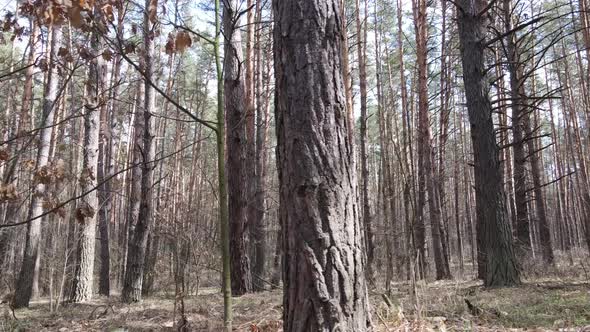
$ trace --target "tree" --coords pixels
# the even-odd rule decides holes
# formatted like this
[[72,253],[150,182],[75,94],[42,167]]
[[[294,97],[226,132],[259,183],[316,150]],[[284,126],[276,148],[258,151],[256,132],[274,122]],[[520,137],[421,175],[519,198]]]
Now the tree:
[[226,116],[227,140],[227,172],[228,194],[228,206],[230,225],[231,268],[232,294],[238,296],[250,292],[252,288],[249,259],[247,254],[246,239],[247,211],[247,192],[246,183],[247,178],[246,153],[247,147],[246,124],[245,118],[246,116],[244,72],[240,69],[243,59],[241,37],[238,29],[239,19],[238,4],[237,0],[224,1],[223,18],[224,35],[226,39],[224,46],[224,101]]
[[[251,249],[252,273],[252,285],[254,291],[262,291],[265,287],[264,279],[267,244],[267,238],[265,222],[265,206],[267,162],[267,137],[269,105],[268,101],[270,97],[263,91],[264,87],[263,78],[265,71],[264,67],[268,60],[263,53],[262,27],[257,26],[254,47],[254,65],[253,86],[255,101],[255,119],[251,119],[255,122],[249,146],[254,150],[252,162],[253,168],[252,194],[249,204],[248,219]],[[255,20],[259,25],[262,19],[263,5],[260,0],[256,0]]]
[[284,251],[283,264],[283,319],[285,331],[368,331],[371,325],[365,277],[365,257],[363,251],[363,230],[359,219],[360,208],[357,198],[357,177],[355,171],[352,146],[347,138],[349,131],[342,68],[342,40],[345,36],[341,24],[340,2],[336,0],[315,0],[303,2],[291,0],[274,0],[273,5],[275,24],[274,36],[275,40],[276,121],[278,141],[278,168],[280,188],[280,214]]
[[[418,75],[418,138],[417,142],[418,158],[418,188],[417,218],[424,218],[424,212],[426,200],[426,193],[428,193],[428,198],[435,265],[437,280],[451,278],[446,250],[443,245],[445,238],[441,224],[441,213],[440,200],[433,157],[432,141],[430,132],[428,84],[428,66],[427,62],[428,52],[427,8],[425,0],[413,1],[413,6],[416,37],[416,44]],[[418,225],[424,225],[423,219]]]
[[[514,184],[516,212],[516,234],[518,249],[523,259],[530,253],[531,247],[526,179],[525,126],[528,120],[530,110],[527,110],[526,106],[524,81],[521,80],[523,69],[523,65],[520,61],[516,43],[516,33],[509,33],[507,37],[506,46],[508,63],[508,67],[510,74],[510,90],[512,115],[513,149],[513,177]],[[512,19],[513,8],[510,0],[504,0],[503,5],[504,19],[506,31],[513,31]]]
[[[101,49],[101,38],[97,27],[91,35],[90,45],[92,54],[86,86],[87,101],[85,107],[84,122],[83,163],[79,181],[82,192],[90,192],[81,198],[80,204],[76,211],[75,218],[79,225],[78,229],[77,262],[73,279],[73,290],[71,296],[72,302],[84,302],[92,299],[93,291],[95,252],[96,228],[99,206],[99,201],[97,193],[94,189],[97,185],[97,180],[99,152],[100,117],[104,107],[101,96],[104,87],[103,74],[103,60],[99,53]],[[100,8],[97,4],[95,11],[95,20],[100,21]]]
[[488,14],[485,12],[489,9],[487,0],[460,0],[458,10],[458,23],[464,86],[471,129],[471,134],[474,153],[474,163],[478,244],[478,249],[483,255],[483,261],[478,261],[478,264],[485,264],[484,285],[489,287],[502,286],[511,286],[521,283],[507,217],[499,157],[499,149],[496,142],[492,116],[492,106],[489,94],[489,83],[486,74],[485,57]]
[[44,212],[43,203],[47,185],[43,179],[49,169],[49,157],[53,132],[53,124],[58,102],[58,69],[57,54],[62,34],[60,26],[50,26],[49,62],[50,66],[44,90],[42,120],[39,133],[36,162],[36,178],[27,219],[38,218],[28,223],[27,228],[26,240],[22,263],[15,290],[15,301],[14,305],[16,308],[27,307],[33,294],[35,275],[38,277],[41,231],[41,224],[44,218],[39,217]]
[[153,45],[153,31],[156,21],[157,5],[155,9],[152,0],[146,0],[143,21],[143,39],[144,45],[143,68],[144,72],[142,113],[135,116],[134,130],[135,130],[133,158],[131,206],[128,247],[128,256],[126,264],[124,282],[122,293],[122,300],[127,303],[142,301],[142,293],[143,271],[145,267],[146,248],[152,220],[152,176],[154,149],[152,142],[153,138],[151,132],[151,118],[155,108],[155,96],[153,87],[150,83],[153,78],[153,56],[154,52]]
[[[359,71],[360,103],[360,141],[359,158],[361,165],[361,188],[362,210],[362,216],[367,254],[367,266],[368,276],[371,281],[373,277],[372,268],[374,257],[374,234],[372,223],[371,209],[369,195],[369,175],[367,145],[368,134],[367,129],[368,114],[367,109],[367,81],[366,58],[366,44],[367,34],[366,19],[361,21],[361,9],[360,0],[356,0],[356,23],[357,51]],[[365,16],[367,16],[367,8],[365,0]]]

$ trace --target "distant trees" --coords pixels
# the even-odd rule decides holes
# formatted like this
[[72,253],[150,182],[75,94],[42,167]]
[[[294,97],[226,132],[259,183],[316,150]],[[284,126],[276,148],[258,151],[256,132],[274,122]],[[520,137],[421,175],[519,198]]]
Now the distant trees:
[[[481,277],[486,286],[514,285],[527,276],[529,265],[554,263],[564,257],[573,265],[590,244],[589,71],[590,24],[587,0],[568,1],[417,0],[410,2],[353,0],[267,1],[262,0],[142,1],[18,1],[18,14],[10,5],[0,20],[0,181],[0,272],[10,288],[16,285],[16,307],[26,307],[33,297],[51,295],[54,310],[63,299],[82,301],[120,291],[124,302],[136,302],[159,291],[175,289],[176,313],[183,314],[183,297],[198,293],[201,286],[222,284],[226,330],[231,328],[231,296],[275,288],[285,289],[285,329],[346,328],[360,330],[368,328],[366,287],[392,288],[394,281]],[[202,27],[198,10],[214,15],[215,26]]]

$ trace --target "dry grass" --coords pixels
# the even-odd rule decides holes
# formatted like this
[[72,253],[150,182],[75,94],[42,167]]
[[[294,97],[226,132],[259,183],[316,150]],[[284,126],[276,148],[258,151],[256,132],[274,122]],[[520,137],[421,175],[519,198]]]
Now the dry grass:
[[[373,305],[377,304],[375,311],[380,324],[379,331],[520,331],[528,330],[537,331],[557,331],[561,329],[571,329],[567,331],[579,331],[585,328],[590,332],[590,288],[588,284],[580,282],[566,282],[551,280],[537,280],[533,282],[529,281],[520,287],[484,290],[478,282],[438,282],[419,286],[418,305],[412,302],[408,294],[401,292],[394,293],[392,297],[397,298],[393,307],[386,306],[383,301],[379,304],[374,298]],[[473,305],[473,309],[469,310],[466,300]]]
[[[406,283],[393,283],[390,305],[385,304],[381,289],[375,289],[371,294],[373,309],[373,320],[377,331],[581,331],[590,331],[590,286],[584,273],[571,273],[572,267],[564,266],[561,274],[559,265],[550,278],[531,274],[521,287],[486,290],[477,281],[442,281],[417,284],[417,304],[410,295],[410,286]],[[174,297],[166,295],[147,298],[142,304],[124,305],[118,302],[118,297],[100,298],[85,304],[64,304],[57,313],[51,313],[47,300],[33,302],[30,308],[16,311],[17,320],[12,319],[11,314],[5,307],[1,307],[0,331],[176,331],[175,323],[180,317],[174,314]],[[247,295],[234,299],[234,328],[239,331],[281,331],[282,293],[279,290]],[[199,295],[185,298],[185,309],[190,331],[220,331],[222,327],[223,298],[215,287],[202,290]],[[473,306],[471,311],[464,300],[469,301]]]

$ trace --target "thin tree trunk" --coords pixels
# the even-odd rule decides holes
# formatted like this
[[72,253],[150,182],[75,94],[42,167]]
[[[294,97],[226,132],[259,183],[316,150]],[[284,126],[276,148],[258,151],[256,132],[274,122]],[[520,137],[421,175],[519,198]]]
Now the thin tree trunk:
[[360,0],[356,0],[356,23],[357,51],[359,70],[360,102],[360,145],[359,158],[361,165],[361,180],[362,218],[364,227],[365,239],[367,254],[367,275],[371,283],[374,276],[373,275],[372,267],[374,258],[374,236],[372,226],[372,220],[369,196],[369,176],[367,146],[367,141],[368,137],[367,128],[368,115],[367,110],[367,83],[366,60],[366,23],[363,29],[363,24],[361,20],[361,11]]
[[145,266],[146,248],[152,221],[152,174],[154,153],[153,138],[151,132],[151,115],[155,110],[155,97],[154,90],[149,82],[153,77],[153,36],[154,22],[151,21],[149,11],[151,0],[146,0],[143,24],[144,56],[144,76],[143,114],[136,114],[134,128],[135,132],[134,165],[133,171],[138,171],[132,177],[133,185],[130,203],[138,208],[136,220],[129,220],[129,226],[128,254],[125,271],[124,283],[122,293],[122,299],[124,303],[138,302],[142,301],[142,291],[143,273]]
[[[53,130],[54,117],[57,110],[58,100],[58,68],[57,53],[62,34],[60,26],[53,26],[50,30],[51,36],[49,50],[50,67],[44,92],[42,121],[39,127],[43,128],[39,131],[39,139],[36,162],[37,174],[42,175],[42,172],[47,172],[49,161],[51,139]],[[41,224],[45,218],[38,218],[27,224],[27,231],[25,249],[23,256],[23,261],[16,285],[14,306],[17,308],[24,307],[28,307],[31,298],[33,294],[35,275],[39,268],[39,254],[41,234]],[[43,213],[43,203],[47,188],[47,185],[37,179],[34,185],[34,190],[27,219],[35,218]]]

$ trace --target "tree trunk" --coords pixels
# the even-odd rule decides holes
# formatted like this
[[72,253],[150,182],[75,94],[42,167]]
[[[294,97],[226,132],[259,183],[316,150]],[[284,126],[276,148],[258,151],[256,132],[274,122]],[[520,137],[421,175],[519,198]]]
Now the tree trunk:
[[283,319],[285,331],[368,331],[371,326],[364,267],[366,258],[363,252],[363,234],[359,211],[356,175],[352,147],[348,138],[349,130],[342,72],[342,40],[346,34],[342,31],[339,0],[312,0],[304,2],[292,0],[273,0],[275,48],[276,116],[278,143],[278,163],[280,187],[280,215],[283,232],[283,289]]
[[[367,83],[366,60],[366,24],[362,24],[360,12],[361,12],[360,0],[356,0],[356,23],[357,51],[359,70],[360,104],[360,145],[359,158],[361,165],[361,180],[362,216],[367,254],[367,275],[370,282],[374,276],[372,270],[374,255],[374,236],[372,226],[372,220],[369,196],[369,176],[367,146],[367,138],[368,140],[367,127],[368,116],[367,107]],[[365,16],[367,15],[366,6],[365,4]]]
[[[513,158],[514,196],[516,207],[516,229],[517,247],[519,254],[523,260],[530,253],[531,247],[526,181],[526,159],[524,135],[524,127],[528,117],[528,111],[525,107],[527,101],[523,98],[524,94],[524,84],[521,80],[522,65],[517,51],[516,36],[514,33],[509,33],[507,39],[507,54],[508,66],[510,74],[510,89],[512,116],[513,146]],[[512,7],[511,0],[505,0],[503,4],[505,27],[506,31],[512,31]]]
[[132,177],[133,184],[130,204],[138,207],[137,220],[129,220],[128,254],[125,271],[124,283],[122,293],[122,299],[124,303],[140,302],[142,298],[143,271],[145,267],[146,248],[152,220],[152,176],[154,149],[152,142],[153,138],[151,134],[151,115],[155,110],[155,97],[154,90],[149,82],[153,76],[153,36],[154,22],[151,21],[147,10],[150,6],[151,0],[146,0],[143,24],[144,54],[144,76],[143,114],[138,114],[135,118],[134,128],[135,132],[135,144],[133,161],[135,165],[133,171],[138,171]]
[[486,74],[485,60],[487,17],[486,13],[479,13],[487,7],[488,0],[461,0],[458,12],[458,22],[464,85],[467,103],[468,114],[471,125],[471,134],[474,153],[474,163],[477,221],[477,229],[482,245],[479,249],[482,253],[485,264],[484,285],[488,287],[501,286],[509,286],[521,283],[507,218],[499,156],[499,150],[496,143],[492,115],[492,106],[488,93],[489,89]]
[[77,239],[77,260],[73,282],[71,298],[72,302],[84,302],[92,299],[93,291],[96,233],[96,225],[99,207],[98,195],[94,189],[97,184],[97,178],[99,154],[100,117],[104,110],[101,100],[101,96],[104,86],[102,70],[103,66],[101,53],[101,44],[98,32],[93,32],[91,36],[91,50],[93,54],[86,83],[86,92],[87,96],[85,108],[84,121],[83,163],[79,181],[82,193],[90,192],[82,197],[75,213],[75,219],[79,223]]
[[[50,29],[51,33],[50,48],[50,69],[48,73],[46,84],[44,92],[42,121],[40,126],[39,139],[36,162],[37,175],[48,170],[51,140],[53,129],[54,118],[57,108],[58,78],[58,68],[57,53],[62,34],[61,27],[55,26]],[[33,292],[35,275],[39,267],[39,254],[41,234],[41,224],[45,218],[38,218],[27,225],[27,231],[25,249],[23,256],[23,261],[17,281],[15,293],[15,308],[28,307]],[[27,219],[35,218],[43,213],[43,204],[46,193],[46,186],[43,182],[36,181],[34,185],[34,190]]]
[[239,23],[238,4],[236,0],[224,1],[223,18],[224,35],[226,39],[224,50],[224,102],[226,114],[227,140],[227,171],[228,193],[228,206],[230,225],[231,269],[232,295],[237,296],[250,292],[252,287],[248,253],[246,243],[247,206],[247,196],[248,188],[246,188],[247,174],[246,156],[247,144],[245,117],[246,113],[245,100],[245,85],[243,72],[240,68],[242,61],[242,46],[240,32],[238,28]]
[[[254,291],[259,291],[264,290],[265,284],[262,279],[265,273],[267,235],[265,221],[266,174],[267,162],[266,153],[269,104],[268,97],[264,92],[263,72],[265,71],[265,57],[263,53],[260,28],[257,28],[255,36],[255,69],[254,73],[256,106],[256,124],[255,155],[254,159],[255,169],[254,193],[253,200],[249,210],[250,229],[252,252],[252,282]],[[262,10],[261,1],[257,0],[256,5],[256,21],[261,22]]]

